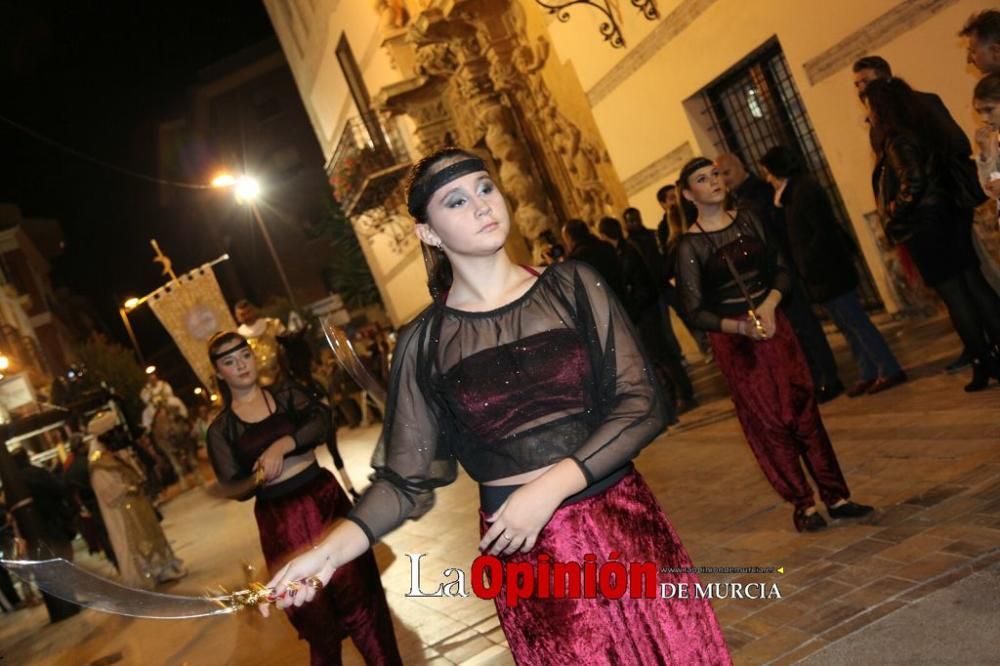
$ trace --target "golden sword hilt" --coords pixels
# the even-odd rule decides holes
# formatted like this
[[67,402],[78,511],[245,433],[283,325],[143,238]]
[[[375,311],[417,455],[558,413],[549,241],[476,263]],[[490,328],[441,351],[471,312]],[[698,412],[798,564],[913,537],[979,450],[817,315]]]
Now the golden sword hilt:
[[760,319],[757,315],[754,309],[750,308],[752,309],[748,309],[748,315],[753,324],[754,328],[758,333],[761,338],[765,338],[767,334],[765,329]]
[[289,594],[295,594],[302,585],[313,587],[318,593],[323,587],[322,583],[317,577],[313,576],[301,581],[291,581],[286,586],[286,590],[282,595],[277,595],[274,589],[257,582],[250,583],[247,589],[237,591],[217,598],[220,604],[233,612],[239,612],[249,608],[253,608],[262,605],[271,604]]

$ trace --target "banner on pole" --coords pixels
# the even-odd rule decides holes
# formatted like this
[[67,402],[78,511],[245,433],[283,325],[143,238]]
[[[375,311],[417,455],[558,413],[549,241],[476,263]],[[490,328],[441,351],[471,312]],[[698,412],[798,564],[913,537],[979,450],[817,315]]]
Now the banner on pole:
[[210,264],[206,264],[182,275],[158,289],[148,297],[147,302],[161,323],[167,330],[203,385],[207,387],[214,387],[214,373],[208,357],[206,347],[208,340],[214,333],[224,330],[235,330],[236,326]]

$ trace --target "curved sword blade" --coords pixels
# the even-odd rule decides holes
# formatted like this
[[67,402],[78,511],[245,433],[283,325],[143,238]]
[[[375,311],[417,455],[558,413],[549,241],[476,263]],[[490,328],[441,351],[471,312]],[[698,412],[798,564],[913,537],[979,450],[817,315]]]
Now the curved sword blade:
[[165,594],[126,587],[80,568],[61,558],[44,560],[14,560],[0,559],[0,564],[23,579],[33,582],[46,593],[78,605],[108,613],[149,619],[186,619],[231,614],[243,608],[265,600],[259,590],[250,590],[219,596],[192,597]]
[[369,372],[360,359],[344,330],[333,323],[331,316],[321,318],[321,323],[324,334],[338,361],[365,392],[384,410],[386,400],[386,388],[379,383]]

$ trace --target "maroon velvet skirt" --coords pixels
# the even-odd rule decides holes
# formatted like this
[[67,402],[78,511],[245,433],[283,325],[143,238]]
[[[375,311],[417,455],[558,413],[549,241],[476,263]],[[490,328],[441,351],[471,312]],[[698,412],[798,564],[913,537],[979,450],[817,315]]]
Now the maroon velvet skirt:
[[[309,642],[312,666],[341,663],[341,641],[349,635],[368,664],[401,664],[390,615],[373,552],[369,549],[364,555],[337,570],[330,582],[310,603],[285,609],[300,638]],[[298,553],[309,548],[323,537],[336,519],[346,516],[352,505],[331,473],[323,469],[311,480],[282,496],[256,499],[255,510],[263,553],[271,575]]]
[[[630,593],[616,600],[598,594],[596,598],[523,598],[513,607],[506,602],[506,588],[496,598],[499,619],[514,658],[520,666],[561,664],[624,666],[732,664],[719,623],[707,599],[691,599],[631,598]],[[599,566],[612,552],[621,554],[615,560],[624,564],[654,562],[661,568],[690,568],[692,564],[679,539],[640,473],[633,470],[607,491],[558,509],[540,534],[533,550],[505,558],[505,562],[537,565],[539,554],[547,554],[552,562],[584,562],[585,555],[596,554]],[[692,591],[699,579],[692,574],[660,573],[657,580],[662,583],[686,583]],[[481,519],[482,534],[489,526]]]

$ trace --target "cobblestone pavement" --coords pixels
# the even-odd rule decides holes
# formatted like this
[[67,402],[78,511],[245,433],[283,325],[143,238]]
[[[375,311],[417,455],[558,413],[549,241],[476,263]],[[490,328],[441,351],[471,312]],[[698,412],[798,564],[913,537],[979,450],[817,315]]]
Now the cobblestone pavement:
[[[995,571],[1000,558],[1000,388],[968,396],[961,390],[968,376],[943,374],[943,366],[957,355],[960,345],[944,319],[915,323],[884,322],[882,327],[912,380],[886,393],[854,399],[838,398],[821,409],[855,499],[880,507],[877,515],[864,523],[838,524],[813,536],[794,532],[790,511],[767,485],[743,439],[715,367],[695,361],[692,371],[703,405],[644,451],[637,462],[698,566],[783,567],[784,573],[749,575],[704,574],[703,582],[762,582],[778,584],[781,599],[717,599],[714,604],[737,664],[794,663],[810,656],[849,654],[844,647],[862,636],[868,649],[849,663],[890,663],[889,654],[879,655],[881,627],[886,626],[885,651],[892,649],[890,635],[911,645],[948,639],[927,632],[919,621],[902,621],[948,591]],[[87,611],[55,626],[47,626],[44,608],[35,607],[0,618],[0,664],[307,664],[307,651],[283,616],[267,620],[253,615],[193,621],[130,620]],[[491,602],[474,598],[406,598],[411,572],[406,553],[423,553],[424,589],[436,587],[447,567],[467,568],[477,553],[476,485],[465,477],[439,493],[436,509],[421,520],[409,523],[375,547],[406,664],[513,664]],[[232,588],[243,585],[242,559],[262,567],[250,503],[222,502],[195,488],[166,504],[164,528],[192,573],[163,592],[198,595],[219,584]],[[341,431],[341,447],[356,482],[364,478],[377,427]],[[846,382],[854,380],[854,370],[841,338],[831,335]],[[1000,626],[992,621],[993,632],[982,636],[983,646],[1000,644]],[[353,647],[345,643],[345,664],[363,663]],[[81,564],[108,572],[107,564],[82,556]]]

